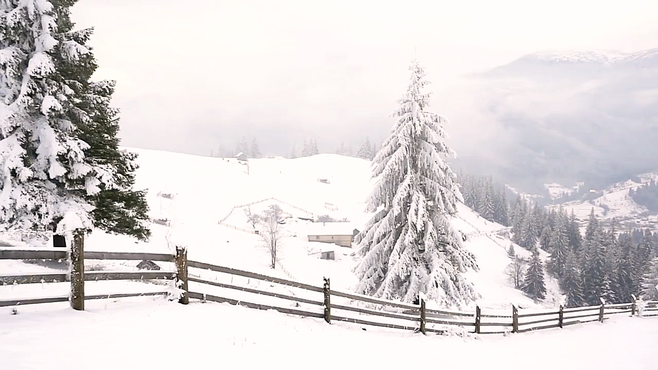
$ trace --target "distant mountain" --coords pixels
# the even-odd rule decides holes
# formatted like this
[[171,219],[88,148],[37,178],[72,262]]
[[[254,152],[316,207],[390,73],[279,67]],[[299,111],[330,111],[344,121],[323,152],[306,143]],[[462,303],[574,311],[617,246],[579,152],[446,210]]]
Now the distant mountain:
[[[582,181],[599,186],[604,186],[640,173],[658,169],[658,48],[632,53],[581,51],[559,52],[539,52],[524,56],[510,63],[469,77],[477,83],[477,108],[482,111],[487,119],[500,126],[508,144],[496,154],[503,157],[504,168],[499,157],[488,165],[503,179],[518,186],[530,187],[553,182],[568,184]],[[478,162],[481,167],[488,159],[484,154],[481,158],[469,158],[465,161]]]

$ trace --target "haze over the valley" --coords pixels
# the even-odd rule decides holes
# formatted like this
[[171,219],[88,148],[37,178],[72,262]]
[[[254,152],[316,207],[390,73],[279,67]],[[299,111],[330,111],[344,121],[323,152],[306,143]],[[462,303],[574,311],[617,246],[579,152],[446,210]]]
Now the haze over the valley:
[[[389,116],[407,84],[409,61],[416,56],[425,65],[434,90],[433,110],[449,117],[448,134],[463,163],[477,172],[498,175],[509,181],[521,182],[530,176],[548,180],[574,181],[593,167],[613,168],[612,172],[645,169],[652,153],[643,151],[656,136],[655,110],[658,84],[657,63],[642,70],[631,70],[620,76],[618,67],[602,68],[590,62],[588,69],[597,73],[573,80],[580,72],[570,66],[539,63],[524,69],[514,60],[541,50],[563,50],[610,50],[630,52],[658,47],[658,4],[654,1],[557,1],[542,3],[506,0],[496,2],[466,1],[450,4],[427,1],[383,2],[342,0],[325,3],[285,0],[276,2],[191,0],[186,2],[139,0],[86,0],[75,6],[73,15],[79,27],[94,26],[96,30],[91,42],[101,66],[96,76],[119,81],[113,104],[121,109],[123,145],[208,155],[221,145],[232,150],[242,136],[256,137],[264,154],[286,155],[306,138],[316,138],[321,152],[334,152],[342,141],[354,148],[368,136],[377,143],[385,138],[394,122]],[[608,152],[624,125],[634,128],[623,134],[617,150]],[[481,75],[501,65],[496,79]],[[535,140],[550,138],[550,145]],[[632,138],[642,138],[639,147]],[[612,95],[620,99],[601,100]]]

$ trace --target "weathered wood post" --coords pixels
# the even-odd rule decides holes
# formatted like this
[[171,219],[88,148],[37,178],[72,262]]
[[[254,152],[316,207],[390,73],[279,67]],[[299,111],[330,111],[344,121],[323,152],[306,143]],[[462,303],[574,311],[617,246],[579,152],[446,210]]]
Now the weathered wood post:
[[425,335],[426,335],[426,303],[424,298],[420,298],[420,332]]
[[188,276],[188,272],[187,249],[184,247],[180,247],[176,246],[176,253],[175,262],[177,270],[176,284],[178,288],[183,291],[179,298],[179,303],[187,305],[189,302]]
[[564,306],[560,305],[558,314],[559,316],[558,320],[558,324],[560,328],[563,328],[563,324],[564,316],[563,307]]
[[518,333],[518,328],[519,324],[518,319],[518,310],[516,306],[514,305],[512,305],[512,317],[513,321],[512,326],[512,332],[514,333]]
[[323,277],[324,281],[323,289],[324,297],[324,319],[327,323],[331,324],[331,314],[330,291],[330,278]]
[[481,324],[481,310],[479,306],[476,306],[475,325],[475,332],[476,334],[480,334]]
[[599,322],[603,323],[602,322],[604,321],[604,308],[605,304],[603,303],[602,303],[599,310]]
[[637,306],[636,299],[634,295],[631,295],[632,300],[631,311],[631,316],[634,316],[637,311]]
[[84,300],[85,296],[84,291],[84,230],[79,229],[74,231],[73,240],[69,253],[70,267],[70,276],[71,286],[70,301],[71,307],[75,310],[84,310]]

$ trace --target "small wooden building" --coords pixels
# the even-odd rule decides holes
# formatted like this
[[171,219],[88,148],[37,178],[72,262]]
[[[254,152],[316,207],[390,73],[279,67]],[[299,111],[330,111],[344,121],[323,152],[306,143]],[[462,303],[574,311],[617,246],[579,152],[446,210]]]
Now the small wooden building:
[[236,159],[241,162],[247,162],[248,160],[248,158],[246,154],[242,152],[240,152],[236,155]]
[[352,223],[346,222],[324,222],[320,223],[316,223],[312,224],[308,231],[308,241],[313,242],[332,243],[344,247],[351,248],[355,237],[359,231],[353,227]]

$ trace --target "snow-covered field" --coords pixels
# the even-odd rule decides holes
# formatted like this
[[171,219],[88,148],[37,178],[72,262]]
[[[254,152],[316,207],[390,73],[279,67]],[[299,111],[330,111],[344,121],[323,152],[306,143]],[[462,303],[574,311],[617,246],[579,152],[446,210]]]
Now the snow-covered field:
[[596,323],[524,334],[457,337],[415,334],[411,332],[371,328],[365,331],[358,325],[343,323],[326,324],[320,319],[293,317],[274,312],[259,311],[225,304],[195,303],[185,306],[159,298],[138,298],[115,301],[89,301],[86,312],[75,312],[63,304],[23,307],[16,316],[0,310],[0,363],[2,369],[21,370],[58,370],[79,368],[99,370],[132,369],[195,369],[218,368],[265,369],[346,369],[363,368],[384,369],[407,368],[480,369],[531,369],[535,370],[574,369],[615,369],[653,370],[657,368],[658,318],[615,317],[602,324]]
[[[147,188],[152,219],[169,219],[170,226],[152,224],[153,236],[149,242],[136,242],[128,237],[111,235],[98,231],[89,236],[85,243],[86,250],[103,251],[133,251],[173,253],[176,245],[188,246],[190,259],[282,277],[321,286],[323,276],[331,277],[333,289],[351,291],[356,281],[352,269],[358,261],[353,249],[308,242],[306,237],[315,225],[299,218],[328,214],[335,219],[349,219],[344,227],[361,229],[368,216],[364,211],[364,202],[371,186],[369,162],[361,159],[328,154],[290,160],[279,158],[249,160],[249,168],[233,159],[212,158],[149,150],[129,149],[138,153],[137,188]],[[506,229],[502,226],[485,220],[463,205],[459,205],[459,213],[452,224],[469,238],[465,246],[476,255],[480,270],[467,273],[467,278],[474,283],[481,298],[477,303],[484,309],[500,309],[508,313],[512,304],[525,308],[557,307],[562,299],[555,281],[547,276],[548,298],[543,302],[535,302],[511,286],[504,271],[509,261],[505,251],[511,243],[505,235]],[[251,213],[258,213],[271,204],[277,204],[292,217],[286,224],[286,237],[279,252],[279,262],[276,270],[270,270],[268,252],[247,220],[244,204],[251,204]],[[87,268],[111,270],[132,270],[139,261],[121,262],[87,261]],[[44,272],[43,267],[12,261],[0,261],[0,272]],[[335,261],[321,260],[319,252],[330,248],[337,252]],[[11,299],[24,288],[13,287],[11,292],[0,286],[0,295]],[[49,290],[45,287],[38,296],[47,296]],[[530,255],[517,245],[516,252]],[[106,293],[121,293],[119,285],[115,290]]]
[[[221,304],[193,302],[186,307],[162,298],[143,297],[139,298],[87,301],[85,312],[75,312],[65,303],[17,307],[18,315],[10,315],[11,308],[0,309],[0,369],[67,369],[81,365],[95,369],[138,368],[168,369],[219,366],[302,368],[437,366],[453,369],[491,368],[524,369],[585,368],[616,369],[622,367],[655,369],[655,345],[658,341],[658,319],[616,317],[601,324],[576,325],[565,329],[509,336],[424,336],[403,331],[368,327],[365,331],[358,325],[343,322],[329,325],[318,319],[296,317]],[[134,150],[139,153],[138,188],[147,188],[152,219],[169,219],[170,226],[153,224],[153,236],[148,243],[96,231],[86,239],[85,249],[100,251],[136,251],[173,253],[176,244],[188,246],[190,259],[321,285],[323,276],[331,277],[332,289],[350,291],[356,282],[352,270],[357,260],[353,249],[306,241],[310,230],[318,226],[302,219],[327,214],[336,219],[349,219],[344,227],[361,228],[369,216],[362,211],[370,186],[368,161],[334,155],[321,155],[293,160],[263,159],[250,161],[249,171],[237,161],[144,150]],[[452,225],[467,236],[466,247],[477,256],[479,270],[465,274],[482,297],[477,302],[484,312],[510,315],[512,303],[524,310],[558,306],[563,298],[554,279],[546,277],[548,292],[545,302],[534,302],[512,287],[503,271],[509,262],[505,249],[511,244],[507,229],[480,217],[465,206],[461,205]],[[289,217],[276,271],[268,268],[269,256],[245,215],[249,203],[253,214],[277,203]],[[10,285],[0,287],[0,299],[17,299],[67,295],[68,283],[51,284]],[[89,294],[169,291],[168,283],[153,284],[113,281],[85,283]],[[192,270],[191,274],[232,284],[279,291],[321,301],[319,293],[305,293],[243,278]],[[295,304],[248,293],[190,283],[190,290],[242,300],[287,307]],[[18,261],[0,261],[0,274],[56,271],[57,266],[29,264]],[[85,261],[89,270],[135,270],[138,261]],[[336,251],[336,261],[321,260],[317,252],[329,249]],[[321,313],[322,307],[303,304],[299,309]],[[543,362],[547,348],[559,354]],[[81,357],[73,360],[71,353],[79,348]],[[172,271],[172,264],[159,263],[164,270]],[[528,256],[528,252],[517,246],[516,253]]]

